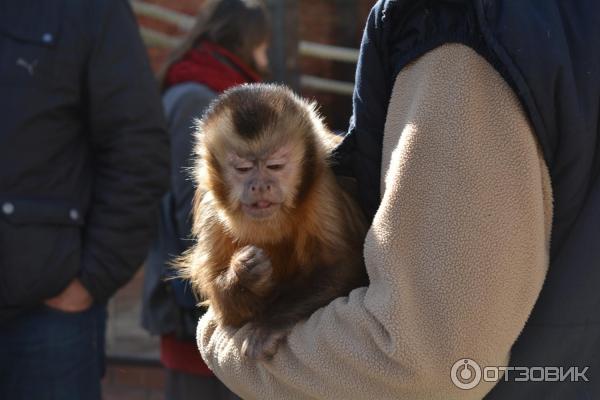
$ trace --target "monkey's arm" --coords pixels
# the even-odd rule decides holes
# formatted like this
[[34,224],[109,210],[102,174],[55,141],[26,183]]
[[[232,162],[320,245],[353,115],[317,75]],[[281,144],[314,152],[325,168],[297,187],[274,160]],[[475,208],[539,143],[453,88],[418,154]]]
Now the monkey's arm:
[[271,276],[272,269],[270,261],[263,251],[253,246],[247,246],[236,251],[231,258],[230,264],[217,275],[209,279],[212,283],[207,286],[206,293],[211,305],[215,308],[218,318],[222,324],[239,327],[250,319],[255,319],[257,315],[263,314],[264,308],[269,305],[268,298],[273,292],[273,286]]
[[383,145],[383,198],[366,240],[364,256],[371,286],[353,290],[348,297],[338,299],[295,326],[270,362],[253,362],[239,354],[248,326],[236,331],[216,328],[209,314],[198,323],[198,342],[202,355],[216,375],[244,399],[481,399],[495,384],[484,381],[469,391],[456,388],[449,377],[454,362],[468,356],[483,366],[507,366],[511,347],[522,329],[539,294],[547,270],[551,207],[551,195],[546,168],[528,121],[514,93],[493,68],[470,48],[454,44],[431,51],[399,74],[389,106]]
[[242,325],[262,308],[264,301],[240,284],[239,280],[232,270],[228,268],[216,277],[209,292],[210,305],[217,311],[218,318],[222,324],[230,326],[238,327]]

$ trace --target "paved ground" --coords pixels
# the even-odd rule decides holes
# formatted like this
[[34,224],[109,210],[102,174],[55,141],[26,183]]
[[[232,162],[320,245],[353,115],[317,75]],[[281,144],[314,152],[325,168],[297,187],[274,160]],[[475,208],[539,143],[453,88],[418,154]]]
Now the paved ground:
[[[109,362],[103,384],[104,400],[158,400],[163,398],[164,380],[164,372],[158,363],[158,339],[151,336],[141,328],[140,323],[141,296],[143,279],[143,271],[140,271],[131,282],[118,292],[109,305],[109,319],[107,331],[107,353]],[[140,359],[150,361],[149,363],[139,363]]]
[[143,270],[140,270],[132,280],[126,286],[122,288],[112,300],[109,305],[109,318],[107,330],[107,353],[111,355],[141,357],[158,359],[159,354],[158,347],[158,338],[150,336],[141,326],[141,300],[143,280]]
[[129,366],[113,365],[108,367],[103,383],[103,394],[104,400],[159,400],[163,399],[164,385],[164,373],[162,368],[151,367]]

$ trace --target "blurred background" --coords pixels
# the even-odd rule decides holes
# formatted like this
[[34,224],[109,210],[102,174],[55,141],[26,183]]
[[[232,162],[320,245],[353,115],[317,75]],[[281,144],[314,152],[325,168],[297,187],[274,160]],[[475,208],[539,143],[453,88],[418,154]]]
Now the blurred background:
[[[351,98],[357,57],[362,31],[370,9],[376,0],[265,0],[271,15],[272,34],[269,54],[272,80],[287,84],[304,96],[316,100],[329,127],[338,131],[346,131],[351,113]],[[158,338],[149,336],[140,326],[141,299],[143,272],[142,267],[135,278],[110,301],[107,337],[108,370],[103,383],[105,400],[143,400],[163,398],[164,374],[159,361],[159,349]],[[158,70],[172,49],[181,39],[194,22],[194,17],[205,0],[130,0],[154,70]]]
[[[264,0],[268,7],[272,18],[272,32],[270,52],[270,63],[274,80],[288,84],[306,96],[318,100],[331,128],[345,131],[351,110],[351,99],[356,61],[363,27],[369,11],[376,0]],[[158,69],[169,53],[194,22],[194,16],[205,0],[130,0],[137,17],[143,38],[146,43],[154,69]]]

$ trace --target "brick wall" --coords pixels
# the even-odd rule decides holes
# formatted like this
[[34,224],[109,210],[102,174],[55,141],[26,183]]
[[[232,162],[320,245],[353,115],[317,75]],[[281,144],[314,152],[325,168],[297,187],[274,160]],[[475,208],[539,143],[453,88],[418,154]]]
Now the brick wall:
[[[306,40],[314,42],[355,48],[359,46],[363,28],[369,10],[376,0],[297,0],[298,14],[298,40]],[[325,115],[327,123],[334,129],[345,130],[351,113],[351,100],[349,96],[337,95],[311,90],[301,90],[302,94],[317,101],[321,106],[321,112]],[[354,78],[355,65],[347,63],[336,62],[306,57],[298,57],[298,71],[302,74],[308,74],[326,78],[352,82]],[[144,2],[158,5],[193,16],[205,0],[144,0]],[[138,16],[139,25],[173,36],[184,34],[178,26],[151,18]],[[148,49],[153,67],[157,70],[164,61],[169,51],[162,48],[152,47]]]

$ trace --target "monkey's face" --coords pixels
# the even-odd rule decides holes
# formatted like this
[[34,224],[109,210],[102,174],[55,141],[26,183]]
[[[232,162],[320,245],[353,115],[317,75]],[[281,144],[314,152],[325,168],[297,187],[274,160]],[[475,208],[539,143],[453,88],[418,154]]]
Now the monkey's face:
[[272,217],[284,206],[292,201],[295,189],[293,183],[298,180],[297,175],[298,167],[291,146],[283,146],[273,151],[261,154],[250,154],[240,155],[233,152],[229,154],[229,170],[228,177],[230,181],[230,195],[233,201],[237,201],[244,214],[253,219],[266,219]]
[[210,193],[217,203],[219,213],[231,228],[234,224],[237,231],[247,226],[256,232],[261,227],[272,227],[287,226],[297,210],[304,209],[309,189],[320,175],[324,165],[328,147],[323,138],[329,136],[313,106],[297,96],[287,88],[271,85],[257,84],[236,87],[227,91],[214,102],[198,125],[197,142],[198,165],[195,169],[200,193]]

